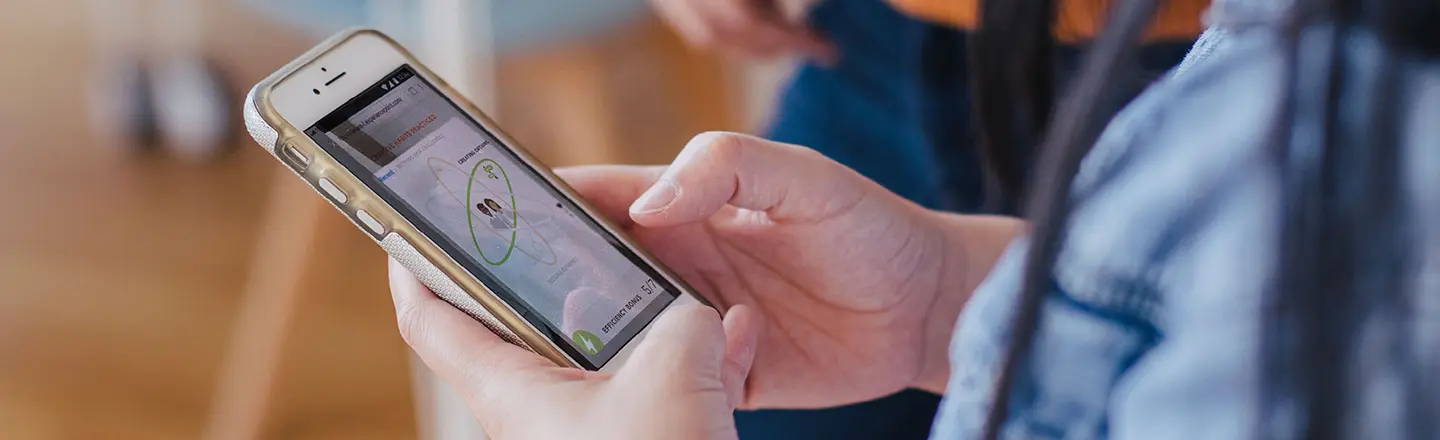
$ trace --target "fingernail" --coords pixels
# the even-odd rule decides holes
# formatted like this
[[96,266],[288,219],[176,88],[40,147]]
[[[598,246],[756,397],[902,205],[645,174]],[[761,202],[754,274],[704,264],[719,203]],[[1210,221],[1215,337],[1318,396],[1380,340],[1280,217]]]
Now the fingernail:
[[667,180],[661,180],[644,193],[632,206],[630,210],[633,214],[648,214],[661,211],[668,207],[675,199],[678,194],[678,188],[671,182]]

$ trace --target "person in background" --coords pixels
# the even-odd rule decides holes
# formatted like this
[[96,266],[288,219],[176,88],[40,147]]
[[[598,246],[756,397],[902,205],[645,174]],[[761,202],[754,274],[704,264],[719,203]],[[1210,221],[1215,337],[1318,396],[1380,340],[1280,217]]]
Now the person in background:
[[[1023,42],[1007,41],[989,48],[977,47],[983,35],[972,31],[982,19],[978,0],[651,0],[662,17],[690,44],[732,56],[759,59],[798,55],[805,60],[781,97],[767,137],[775,141],[808,146],[878,182],[888,189],[927,208],[970,213],[1014,214],[1032,146],[1034,142],[1014,141],[987,154],[977,146],[982,134],[971,123],[979,114],[970,85],[978,81],[968,68],[972,61],[1013,55],[984,53],[984,49],[1007,51]],[[736,413],[741,437],[759,439],[815,439],[924,438],[940,397],[926,392],[909,390],[878,400],[840,408],[806,411],[765,411]],[[1122,79],[1121,98],[1128,100],[1180,61],[1203,28],[1200,18],[1210,0],[1173,0],[1159,12],[1140,51],[1141,68],[1137,76]],[[1106,0],[1060,0],[1050,36],[1060,42],[1050,78],[1062,84],[1073,75],[1080,54],[1077,46],[1095,36],[1108,10]],[[793,20],[796,11],[808,9],[807,19]],[[996,61],[996,74],[1005,75],[1004,63]]]

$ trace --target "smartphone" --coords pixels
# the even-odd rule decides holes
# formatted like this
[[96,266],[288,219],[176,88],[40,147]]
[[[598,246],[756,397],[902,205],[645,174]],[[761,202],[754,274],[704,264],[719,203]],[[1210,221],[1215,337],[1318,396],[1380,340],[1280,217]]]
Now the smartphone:
[[530,156],[480,111],[394,41],[378,31],[360,29],[335,35],[255,86],[246,99],[245,120],[254,139],[349,218],[438,295],[508,341],[563,365],[607,372],[623,364],[635,346],[648,335],[647,326],[668,308],[687,303],[705,303],[690,288],[590,207],[538,160]]

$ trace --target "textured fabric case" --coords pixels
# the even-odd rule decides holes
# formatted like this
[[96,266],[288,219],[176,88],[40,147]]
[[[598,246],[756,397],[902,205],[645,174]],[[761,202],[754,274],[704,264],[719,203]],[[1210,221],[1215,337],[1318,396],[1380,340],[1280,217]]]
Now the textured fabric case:
[[530,350],[530,347],[512,331],[503,325],[497,318],[471,297],[453,280],[437,267],[430,263],[418,250],[402,237],[393,232],[386,235],[380,242],[383,249],[393,258],[410,271],[439,297],[463,311],[508,342]]
[[273,155],[278,151],[277,145],[279,138],[277,130],[269,125],[260,114],[256,102],[256,96],[260,86],[256,86],[248,93],[244,103],[243,114],[247,130],[255,141]]

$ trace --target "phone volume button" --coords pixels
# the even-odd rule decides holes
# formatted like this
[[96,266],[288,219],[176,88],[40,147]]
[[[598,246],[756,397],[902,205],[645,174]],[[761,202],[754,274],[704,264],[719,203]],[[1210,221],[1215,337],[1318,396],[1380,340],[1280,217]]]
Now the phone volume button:
[[303,172],[310,164],[310,158],[289,142],[285,142],[281,144],[280,154],[282,157],[282,161],[286,162],[299,172]]
[[348,196],[337,186],[333,182],[327,178],[322,177],[318,179],[317,184],[321,190],[337,202],[343,204],[348,202]]
[[366,211],[362,209],[355,211],[355,216],[357,220],[372,232],[378,236],[385,234],[386,230],[383,224]]

